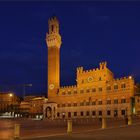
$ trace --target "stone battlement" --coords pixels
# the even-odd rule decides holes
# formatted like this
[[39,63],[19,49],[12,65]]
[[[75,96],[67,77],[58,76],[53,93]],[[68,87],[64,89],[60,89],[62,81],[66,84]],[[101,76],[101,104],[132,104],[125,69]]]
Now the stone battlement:
[[58,20],[55,16],[50,18],[49,17],[48,23],[51,23],[58,22]]
[[63,86],[59,88],[61,89],[66,89],[77,88],[77,86],[76,85],[73,85],[69,86]]
[[125,77],[127,76],[119,78],[114,79],[114,81],[119,82],[119,81],[128,80],[133,80],[133,78],[134,77],[130,76]]
[[103,70],[107,68],[107,62],[106,61],[104,62],[99,63],[99,68],[96,68],[88,70],[84,70],[83,67],[77,67],[77,74],[80,74],[85,73],[83,74],[91,72],[97,72],[101,70]]

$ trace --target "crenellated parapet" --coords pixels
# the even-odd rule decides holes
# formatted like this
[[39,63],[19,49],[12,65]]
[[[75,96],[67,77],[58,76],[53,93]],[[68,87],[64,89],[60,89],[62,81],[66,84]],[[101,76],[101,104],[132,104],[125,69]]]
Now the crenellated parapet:
[[72,85],[70,86],[64,86],[60,87],[59,91],[59,95],[66,95],[77,94],[77,86],[76,85]]
[[57,46],[59,49],[62,43],[61,40],[61,36],[58,34],[51,34],[51,35],[47,33],[46,36],[47,40],[46,38],[47,44],[48,47]]
[[99,63],[100,69],[106,69],[107,67],[107,62],[106,61],[104,62]]
[[49,34],[55,33],[59,33],[59,22],[57,18],[58,17],[51,17],[51,19],[50,17],[48,21],[49,29]]
[[94,68],[96,69],[87,70],[83,71],[84,74],[87,73],[97,72],[101,69],[98,68]]
[[52,17],[48,19],[48,24],[55,23],[57,22],[58,24],[59,22],[56,16]]
[[129,76],[125,77],[127,76],[119,78],[114,79],[114,83],[116,80],[116,82],[120,82],[128,80],[133,80],[135,79],[131,76]]
[[84,74],[88,73],[99,72],[101,70],[103,70],[107,68],[107,62],[102,62],[100,63],[99,64],[99,68],[96,68],[88,70],[84,70],[83,67],[78,67],[77,70],[77,74]]
[[69,86],[63,86],[59,88],[62,89],[66,89],[69,90],[67,89],[77,88],[77,86],[76,85],[73,85]]
[[48,48],[52,47],[56,46],[54,47],[60,48],[61,44],[62,44],[61,37],[59,33],[59,22],[57,18],[55,17],[50,18],[48,21],[49,31],[50,32],[46,33],[46,41]]
[[77,67],[77,75],[79,73],[83,73],[83,67]]

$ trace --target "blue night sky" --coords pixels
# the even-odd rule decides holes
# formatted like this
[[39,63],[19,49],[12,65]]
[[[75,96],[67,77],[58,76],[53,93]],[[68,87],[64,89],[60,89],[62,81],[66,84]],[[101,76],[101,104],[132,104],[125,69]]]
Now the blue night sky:
[[71,85],[75,84],[76,72],[76,67],[82,66],[86,69],[91,69],[97,67],[99,62],[104,61],[108,61],[108,66],[114,73],[116,78],[117,77],[133,75],[138,83],[140,81],[140,13],[140,2],[0,2],[0,91],[12,91],[21,96],[23,93],[22,87],[17,85],[32,83],[33,87],[26,87],[26,94],[36,94],[40,95],[47,92],[47,49],[45,39],[46,33],[48,30],[48,18],[54,14],[58,17],[60,24],[60,33],[62,37],[61,56],[61,85]]

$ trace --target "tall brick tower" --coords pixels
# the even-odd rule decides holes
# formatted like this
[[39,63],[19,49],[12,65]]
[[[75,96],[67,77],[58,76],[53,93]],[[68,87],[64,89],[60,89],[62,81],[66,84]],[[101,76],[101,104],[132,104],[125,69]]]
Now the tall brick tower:
[[55,17],[53,17],[49,19],[48,22],[49,31],[46,35],[46,41],[48,48],[48,98],[50,101],[52,97],[56,96],[57,93],[60,86],[60,47],[62,42],[61,41],[61,37],[59,33],[59,22],[57,18]]

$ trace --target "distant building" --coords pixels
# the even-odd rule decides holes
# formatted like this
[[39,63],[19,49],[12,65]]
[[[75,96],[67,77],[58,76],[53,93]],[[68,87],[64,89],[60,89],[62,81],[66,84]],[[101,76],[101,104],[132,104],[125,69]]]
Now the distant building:
[[2,115],[7,112],[8,113],[10,113],[10,115],[14,115],[20,112],[19,111],[18,109],[20,104],[20,100],[14,93],[8,92],[0,92],[0,115]]
[[33,95],[29,95],[24,97],[24,101],[28,101],[27,102],[37,97],[38,97],[40,96]]
[[21,102],[20,107],[20,111],[23,117],[33,117],[33,118],[42,116],[43,114],[43,105],[46,101],[47,103],[47,98],[46,98],[42,96],[37,96],[39,97],[35,96],[25,96],[24,101]]
[[107,66],[107,62],[100,63],[98,68],[93,69],[85,71],[83,67],[78,67],[76,73],[77,77],[76,78],[77,85],[60,87],[60,55],[61,37],[59,33],[59,23],[58,18],[54,17],[49,19],[48,23],[49,27],[49,31],[46,36],[46,41],[48,48],[48,102],[44,104],[43,109],[44,114],[44,118],[52,119],[59,118],[91,118],[110,117],[108,118],[115,117],[122,117],[134,114],[135,112],[135,108],[134,104],[135,100],[135,84],[134,80],[132,76],[123,77],[118,79],[114,78],[114,74],[112,72]]
[[135,109],[135,114],[140,116],[140,84],[136,84],[136,88],[135,99],[135,105],[134,103]]
[[29,117],[30,111],[30,103],[26,101],[21,101],[19,109],[20,111],[20,116],[23,117]]
[[38,116],[43,115],[43,104],[47,102],[47,99],[44,97],[37,97],[30,100],[30,115],[33,117],[37,117]]

